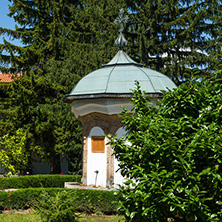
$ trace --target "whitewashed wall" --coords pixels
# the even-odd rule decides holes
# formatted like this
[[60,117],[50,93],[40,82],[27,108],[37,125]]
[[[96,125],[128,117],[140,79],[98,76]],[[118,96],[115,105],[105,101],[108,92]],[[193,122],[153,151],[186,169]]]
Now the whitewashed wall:
[[[105,146],[105,152],[103,153],[92,153],[91,144],[91,137],[94,136],[105,136],[104,134],[103,130],[99,127],[93,127],[89,135],[87,145],[88,143],[87,152],[87,185],[94,185],[104,187],[106,187],[106,183],[107,163],[107,150],[106,144]],[[105,144],[108,143],[107,142],[107,138],[105,137]],[[95,171],[98,171],[98,174],[95,173]]]
[[[114,156],[114,187],[117,188],[118,188],[119,185],[123,185],[124,179],[125,178],[121,175],[121,171],[119,169],[119,162]],[[121,128],[116,132],[117,136],[117,140],[118,139],[122,136],[126,134],[126,131],[122,128]]]

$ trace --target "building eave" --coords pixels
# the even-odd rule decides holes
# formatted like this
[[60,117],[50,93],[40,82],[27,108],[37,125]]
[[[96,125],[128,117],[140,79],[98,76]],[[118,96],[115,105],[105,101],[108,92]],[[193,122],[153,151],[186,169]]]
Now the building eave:
[[[64,101],[66,103],[72,103],[72,101],[76,100],[93,99],[109,98],[113,99],[114,98],[118,99],[119,98],[130,98],[134,95],[131,93],[123,93],[119,94],[115,93],[100,93],[98,94],[87,94],[73,95],[69,95],[69,94],[65,96]],[[161,93],[148,93],[144,94],[148,97],[151,97],[162,98],[163,94]]]

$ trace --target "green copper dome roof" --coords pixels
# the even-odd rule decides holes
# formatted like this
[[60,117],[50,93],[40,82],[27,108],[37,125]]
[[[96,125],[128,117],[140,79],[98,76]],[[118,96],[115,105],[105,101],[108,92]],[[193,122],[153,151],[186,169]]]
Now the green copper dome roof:
[[139,82],[142,90],[146,91],[149,96],[158,97],[162,95],[161,91],[164,90],[176,88],[176,85],[166,76],[160,73],[150,69],[144,67],[140,64],[131,59],[123,50],[123,47],[127,45],[127,41],[123,35],[124,25],[129,19],[128,15],[124,15],[124,11],[122,8],[119,12],[119,16],[115,19],[114,23],[119,26],[119,35],[114,44],[119,47],[119,51],[110,62],[104,65],[99,69],[92,72],[87,75],[80,80],[70,93],[71,94],[65,96],[65,102],[71,102],[74,100],[85,99],[98,98],[102,98],[131,97],[132,95],[131,90],[135,88],[135,81]]
[[135,88],[135,81],[139,82],[142,90],[144,90],[151,96],[160,96],[162,95],[161,91],[164,90],[176,88],[176,85],[166,76],[158,72],[144,67],[140,64],[131,59],[123,50],[119,50],[118,52],[110,62],[104,65],[100,68],[90,73],[81,79],[65,99],[66,102],[70,102],[75,99],[97,98],[110,97],[129,97],[131,94],[131,90]]

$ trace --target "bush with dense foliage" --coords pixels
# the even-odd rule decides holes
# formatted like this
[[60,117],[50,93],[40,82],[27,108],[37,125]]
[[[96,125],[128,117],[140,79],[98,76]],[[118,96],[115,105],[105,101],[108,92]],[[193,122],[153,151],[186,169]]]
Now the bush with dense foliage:
[[1,167],[3,167],[4,168],[5,172],[10,173],[15,175],[19,174],[24,173],[25,170],[28,163],[29,154],[26,149],[27,132],[26,132],[21,128],[17,130],[16,129],[16,134],[11,136],[7,134],[2,137],[0,153],[0,159]]
[[120,197],[119,208],[125,215],[127,221],[148,221],[152,222],[165,221],[222,221],[222,212],[221,208],[222,202],[222,128],[222,78],[219,73],[210,79],[206,80],[191,81],[183,84],[173,91],[165,92],[161,103],[155,107],[150,105],[149,101],[144,92],[141,92],[140,87],[137,82],[137,88],[134,92],[132,100],[134,104],[133,112],[125,110],[122,116],[123,120],[123,124],[127,132],[126,136],[119,139],[115,138],[112,141],[116,158],[119,160],[122,174],[128,178],[124,187],[120,187]]
[[93,213],[100,212],[106,214],[117,214],[117,204],[113,202],[117,202],[118,198],[113,191],[94,190],[90,189],[74,189],[52,188],[29,188],[25,189],[20,189],[16,191],[0,192],[0,209],[24,209],[29,208],[36,204],[36,200],[41,202],[41,198],[45,199],[44,195],[45,193],[52,198],[52,202],[54,197],[56,199],[56,195],[60,195],[57,193],[65,191],[67,195],[72,199],[73,207],[76,211],[80,212]]
[[49,195],[49,193],[44,190],[41,194],[39,199],[34,202],[33,207],[40,215],[42,219],[43,222],[72,222],[77,221],[77,215],[75,214],[76,210],[75,204],[73,204],[73,197],[70,193],[65,190],[57,192],[55,195]]
[[19,188],[25,188],[34,187],[32,188],[39,187],[58,187],[63,188],[65,182],[80,182],[81,178],[81,176],[79,175],[58,175],[54,174],[56,175],[34,175],[15,177],[0,177],[0,189]]

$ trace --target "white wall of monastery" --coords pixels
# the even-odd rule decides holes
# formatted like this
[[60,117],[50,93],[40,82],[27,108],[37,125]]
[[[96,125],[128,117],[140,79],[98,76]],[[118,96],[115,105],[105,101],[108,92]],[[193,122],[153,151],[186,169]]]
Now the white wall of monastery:
[[[106,144],[105,147],[105,152],[103,153],[92,153],[92,147],[91,137],[94,136],[104,136],[104,134],[103,130],[99,127],[93,127],[88,137],[87,158],[87,185],[93,185],[104,187],[106,187],[106,183],[107,163],[107,149]],[[107,143],[107,138],[105,138],[105,144]],[[95,172],[98,171],[98,174]]]

